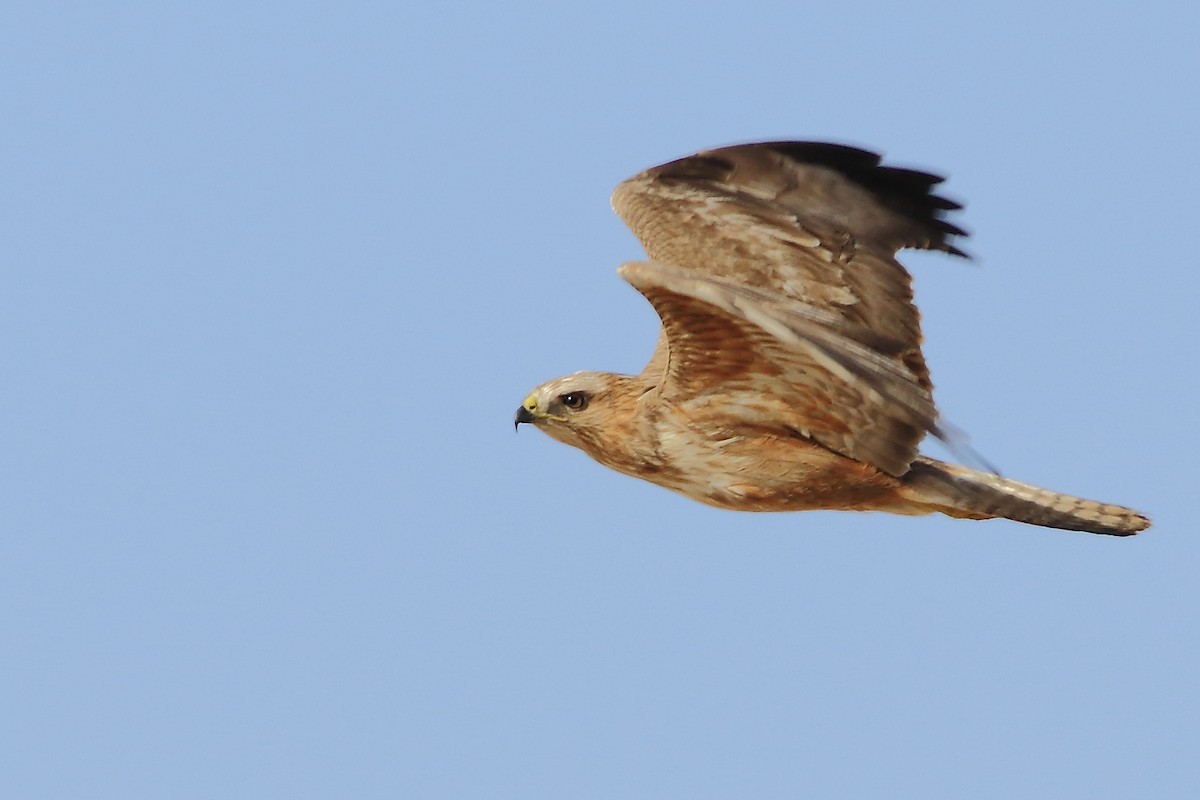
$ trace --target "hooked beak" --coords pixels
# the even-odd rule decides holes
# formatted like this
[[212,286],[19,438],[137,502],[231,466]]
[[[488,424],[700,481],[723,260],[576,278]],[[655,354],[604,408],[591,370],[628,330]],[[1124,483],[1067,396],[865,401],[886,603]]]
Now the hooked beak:
[[514,430],[517,430],[519,424],[526,423],[531,423],[535,421],[535,416],[527,407],[521,406],[516,413],[514,420]]

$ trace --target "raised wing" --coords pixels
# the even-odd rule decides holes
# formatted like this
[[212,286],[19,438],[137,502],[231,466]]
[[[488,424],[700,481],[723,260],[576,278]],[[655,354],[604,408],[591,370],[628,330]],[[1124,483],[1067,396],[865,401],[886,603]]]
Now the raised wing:
[[681,266],[829,310],[843,320],[906,344],[898,357],[927,388],[931,384],[920,350],[919,314],[912,302],[911,277],[893,256],[902,247],[928,248],[964,255],[950,240],[965,233],[942,217],[960,205],[930,192],[941,178],[924,172],[881,166],[878,154],[841,145],[799,142],[767,142],[709,150],[650,169],[619,184],[612,197],[613,206],[655,261]]
[[949,240],[965,233],[941,217],[959,205],[929,192],[940,179],[926,173],[881,166],[876,154],[837,145],[777,142],[716,149],[653,168],[620,184],[613,195],[613,206],[638,237],[655,263],[624,265],[621,274],[649,299],[664,322],[659,346],[643,374],[671,402],[720,400],[727,413],[741,423],[788,429],[897,476],[906,472],[926,431],[937,430],[928,372],[920,350],[919,314],[912,302],[910,277],[893,256],[900,247],[923,247],[963,255]]

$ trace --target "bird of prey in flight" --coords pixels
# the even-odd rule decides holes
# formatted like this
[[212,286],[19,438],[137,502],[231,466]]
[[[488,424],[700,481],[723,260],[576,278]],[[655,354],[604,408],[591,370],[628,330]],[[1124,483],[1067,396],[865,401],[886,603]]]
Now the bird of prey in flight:
[[964,519],[1005,518],[1040,526],[1122,536],[1148,528],[1150,519],[1128,508],[1075,497],[918,454],[918,446],[927,433],[942,437],[909,276],[895,255],[910,246],[963,256],[953,242],[965,232],[944,217],[961,206],[931,191],[942,179],[929,173],[886,166],[875,153],[831,143],[767,142],[712,149],[643,171],[617,186],[611,204],[642,244],[650,260],[624,264],[618,272],[652,304],[662,322],[657,348],[640,375],[580,372],[543,383],[529,394],[516,413],[515,424],[529,423],[607,466],[719,508],[750,511],[846,510],[918,515],[936,512]]

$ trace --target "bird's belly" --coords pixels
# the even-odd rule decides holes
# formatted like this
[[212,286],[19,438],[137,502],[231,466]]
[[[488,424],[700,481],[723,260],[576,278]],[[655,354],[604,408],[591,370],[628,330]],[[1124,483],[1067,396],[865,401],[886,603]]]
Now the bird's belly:
[[704,503],[729,510],[760,511],[793,511],[822,509],[863,510],[880,507],[896,490],[899,481],[867,465],[837,454],[806,439],[788,436],[757,435],[731,437],[724,439],[682,437],[663,449],[671,468],[640,476]]

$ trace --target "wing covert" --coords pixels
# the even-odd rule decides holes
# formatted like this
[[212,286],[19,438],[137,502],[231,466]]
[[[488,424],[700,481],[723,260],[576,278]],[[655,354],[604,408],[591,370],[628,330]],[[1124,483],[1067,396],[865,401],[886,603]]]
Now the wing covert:
[[772,297],[770,293],[671,265],[646,262],[622,265],[619,273],[650,301],[662,320],[666,351],[656,388],[663,400],[683,407],[715,409],[732,423],[791,432],[817,441],[833,450],[898,476],[906,472],[925,433],[934,429],[936,414],[930,393],[890,353],[904,345],[867,329],[847,327],[836,315],[820,307]]

